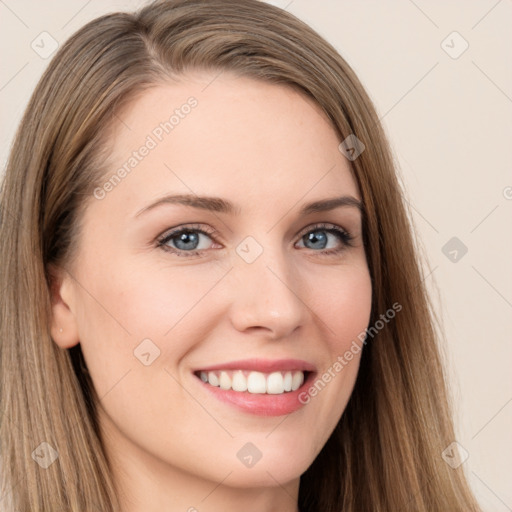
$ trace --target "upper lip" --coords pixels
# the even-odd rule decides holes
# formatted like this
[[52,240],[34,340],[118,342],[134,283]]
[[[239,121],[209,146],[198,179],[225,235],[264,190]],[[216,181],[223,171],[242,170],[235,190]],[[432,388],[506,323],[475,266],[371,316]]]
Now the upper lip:
[[295,370],[315,372],[316,368],[313,364],[303,360],[295,359],[277,359],[273,360],[269,359],[247,359],[243,360],[232,361],[204,367],[198,368],[197,371],[233,370],[258,371],[264,373],[269,373],[275,371],[280,371]]

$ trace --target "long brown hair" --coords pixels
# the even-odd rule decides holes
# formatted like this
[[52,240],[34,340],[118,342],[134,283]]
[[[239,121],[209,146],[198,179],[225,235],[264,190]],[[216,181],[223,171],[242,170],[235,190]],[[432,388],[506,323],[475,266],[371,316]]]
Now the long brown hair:
[[[333,47],[303,22],[285,11],[256,0],[172,0],[154,2],[135,13],[114,13],[95,19],[78,31],[60,48],[35,89],[17,133],[1,188],[0,315],[1,493],[14,509],[25,512],[118,510],[119,505],[97,425],[92,384],[79,367],[84,364],[79,349],[61,350],[50,336],[51,307],[49,264],[64,265],[72,259],[80,231],[81,215],[106,170],[103,164],[109,126],[117,111],[145,89],[192,69],[224,71],[295,88],[314,100],[324,111],[341,140],[354,133],[366,148],[351,164],[365,208],[363,224],[365,246],[373,287],[371,326],[396,302],[403,309],[364,346],[357,380],[350,400],[336,428],[315,461],[301,477],[298,503],[302,512],[479,511],[461,468],[451,469],[440,454],[455,438],[433,317],[390,150],[374,107],[354,72]],[[43,441],[58,451],[58,461],[44,469],[34,462],[32,453]]]

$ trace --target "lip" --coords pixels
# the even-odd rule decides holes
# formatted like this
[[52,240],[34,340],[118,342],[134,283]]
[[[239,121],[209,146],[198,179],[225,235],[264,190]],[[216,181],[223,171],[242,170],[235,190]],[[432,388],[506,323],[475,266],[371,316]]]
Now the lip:
[[[247,359],[245,360],[233,361],[216,365],[200,368],[194,371],[194,376],[199,385],[218,400],[246,413],[261,416],[278,416],[290,414],[300,409],[307,404],[300,401],[299,397],[312,383],[317,373],[315,366],[303,360],[293,359],[268,360],[260,359]],[[298,370],[306,372],[303,384],[296,390],[277,395],[269,394],[252,394],[247,391],[243,392],[222,389],[204,382],[198,376],[200,371],[239,370],[257,371],[268,373],[281,370],[286,371]]]
[[258,371],[264,373],[270,373],[274,371],[290,371],[297,370],[311,372],[316,372],[316,367],[312,364],[306,361],[297,359],[276,359],[278,360],[260,359],[254,358],[223,363],[211,366],[196,368],[194,372],[204,371],[227,370],[237,370]]

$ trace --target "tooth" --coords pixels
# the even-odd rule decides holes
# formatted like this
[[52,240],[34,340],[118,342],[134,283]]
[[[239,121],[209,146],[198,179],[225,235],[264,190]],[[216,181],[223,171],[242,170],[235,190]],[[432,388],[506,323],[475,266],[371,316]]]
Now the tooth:
[[242,371],[237,371],[233,374],[232,381],[232,388],[235,392],[236,391],[242,392],[247,390],[247,380]]
[[238,392],[242,392],[247,391],[254,394],[282,394],[286,392],[294,391],[301,387],[305,379],[304,372],[300,371],[282,371],[266,374],[261,372],[253,371],[246,376],[247,372],[240,370],[230,371],[227,370],[218,372],[210,371],[201,371],[199,375],[201,380],[224,390],[232,390]]
[[303,383],[304,379],[304,375],[302,371],[298,371],[293,373],[292,380],[292,391],[294,391],[298,389]]
[[247,381],[247,385],[249,393],[266,393],[266,379],[263,373],[254,371],[249,374]]
[[219,386],[219,380],[217,376],[214,372],[208,372],[208,380],[211,385],[215,386]]
[[284,391],[287,392],[291,391],[292,387],[292,373],[290,372],[286,372],[284,378]]
[[222,371],[220,374],[219,382],[220,388],[226,390],[231,389],[231,379],[229,376],[226,372]]
[[284,391],[284,386],[283,377],[281,372],[275,372],[270,374],[267,378],[267,394],[282,394]]

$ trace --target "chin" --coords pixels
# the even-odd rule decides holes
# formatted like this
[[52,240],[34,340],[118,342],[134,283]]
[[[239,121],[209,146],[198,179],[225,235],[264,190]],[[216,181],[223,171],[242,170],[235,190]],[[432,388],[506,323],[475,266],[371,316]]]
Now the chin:
[[254,441],[235,441],[236,446],[234,463],[230,457],[223,465],[227,471],[215,476],[218,481],[222,480],[228,472],[233,471],[225,483],[230,486],[242,488],[255,487],[268,487],[285,484],[299,478],[307,469],[311,465],[317,454],[313,450],[312,443],[304,442],[305,436],[301,435],[299,439],[295,439],[283,443],[283,436],[272,432],[267,440],[268,431],[259,435],[251,436]]

